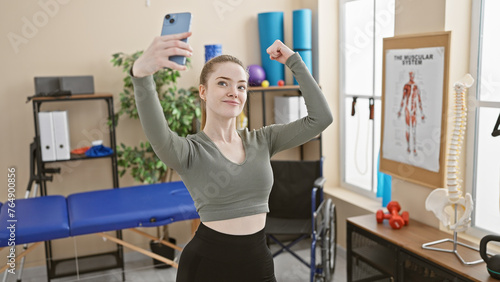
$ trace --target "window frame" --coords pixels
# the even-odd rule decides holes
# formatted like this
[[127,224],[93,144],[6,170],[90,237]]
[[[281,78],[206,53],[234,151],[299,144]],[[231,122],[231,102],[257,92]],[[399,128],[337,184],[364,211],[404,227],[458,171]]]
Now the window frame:
[[341,179],[340,181],[341,187],[348,189],[359,194],[375,200],[382,201],[376,195],[377,192],[374,164],[379,155],[374,152],[379,152],[379,148],[375,148],[375,139],[376,137],[375,122],[381,123],[375,116],[373,121],[374,125],[371,132],[371,156],[369,158],[372,165],[370,170],[371,176],[371,189],[369,190],[360,187],[346,181],[346,142],[344,139],[346,132],[346,125],[344,118],[348,110],[345,105],[347,99],[351,99],[354,97],[367,100],[372,97],[378,103],[382,103],[381,96],[376,96],[376,71],[377,51],[375,38],[376,34],[377,19],[376,0],[372,0],[373,4],[373,22],[371,35],[374,39],[373,41],[372,78],[373,76],[371,91],[371,95],[357,95],[350,93],[346,93],[346,63],[344,49],[344,44],[346,41],[345,31],[346,19],[346,14],[345,4],[351,2],[360,1],[362,0],[341,0],[339,3],[339,38],[340,42],[339,47],[339,61],[340,65],[339,78],[339,115],[342,121],[340,127],[340,162],[341,160],[340,173]]

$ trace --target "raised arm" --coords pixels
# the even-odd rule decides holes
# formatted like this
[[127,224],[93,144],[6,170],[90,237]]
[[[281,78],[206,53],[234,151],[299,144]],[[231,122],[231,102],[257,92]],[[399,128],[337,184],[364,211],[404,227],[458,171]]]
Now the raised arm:
[[186,139],[180,137],[170,129],[164,115],[158,96],[155,83],[152,75],[157,71],[165,67],[167,67],[178,70],[182,70],[186,68],[168,60],[168,56],[177,55],[191,56],[191,46],[179,40],[191,34],[189,33],[181,34],[157,37],[140,58],[134,64],[131,70],[132,81],[134,86],[134,93],[139,116],[143,129],[157,156],[168,166],[180,172],[183,168],[189,151],[189,145]]
[[308,115],[302,119],[283,125],[273,125],[263,129],[268,131],[269,140],[271,144],[270,153],[273,155],[278,152],[284,150],[303,144],[319,134],[333,122],[333,117],[326,100],[321,90],[302,60],[299,54],[292,51],[280,41],[276,41],[268,50],[271,58],[286,64],[293,74],[299,84],[302,95],[306,104]]

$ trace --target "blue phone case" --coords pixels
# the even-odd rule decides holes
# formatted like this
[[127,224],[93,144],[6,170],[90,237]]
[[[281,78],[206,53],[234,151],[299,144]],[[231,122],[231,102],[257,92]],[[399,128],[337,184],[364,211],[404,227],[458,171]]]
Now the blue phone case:
[[[186,32],[190,31],[191,23],[191,13],[187,12],[182,13],[172,13],[165,15],[164,19],[163,24],[161,35],[166,35]],[[168,59],[180,65],[185,65],[186,61],[186,57],[182,56],[172,56]],[[187,42],[187,37],[181,41]]]

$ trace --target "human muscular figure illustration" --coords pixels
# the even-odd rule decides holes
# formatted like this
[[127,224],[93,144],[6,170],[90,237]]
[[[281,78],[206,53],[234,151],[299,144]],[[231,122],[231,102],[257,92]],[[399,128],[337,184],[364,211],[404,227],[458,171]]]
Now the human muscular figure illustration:
[[414,80],[415,76],[414,72],[409,72],[410,79],[404,86],[403,91],[403,95],[399,112],[398,113],[398,119],[401,115],[401,112],[404,106],[405,112],[406,131],[407,149],[408,153],[411,153],[411,141],[413,141],[413,149],[414,155],[417,155],[416,146],[417,112],[417,105],[420,109],[421,115],[421,119],[424,120],[425,116],[423,112],[421,97],[419,88],[416,84]]

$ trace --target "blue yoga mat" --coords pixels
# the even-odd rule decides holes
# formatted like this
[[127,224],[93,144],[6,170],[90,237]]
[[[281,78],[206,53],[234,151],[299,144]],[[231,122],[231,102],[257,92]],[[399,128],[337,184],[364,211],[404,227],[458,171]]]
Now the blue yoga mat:
[[[311,50],[307,50],[305,51],[295,51],[301,56],[303,61],[306,65],[310,73],[312,73],[312,52]],[[294,85],[298,85],[298,84],[294,77]]]
[[258,13],[258,23],[262,66],[266,73],[266,78],[270,84],[276,86],[279,80],[284,80],[284,65],[278,62],[271,60],[265,50],[277,39],[284,41],[283,12],[267,12],[267,13]]

